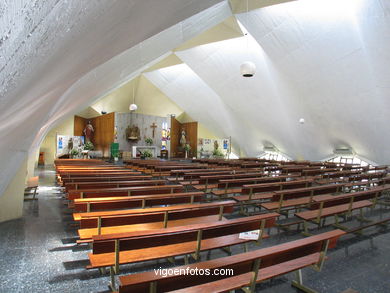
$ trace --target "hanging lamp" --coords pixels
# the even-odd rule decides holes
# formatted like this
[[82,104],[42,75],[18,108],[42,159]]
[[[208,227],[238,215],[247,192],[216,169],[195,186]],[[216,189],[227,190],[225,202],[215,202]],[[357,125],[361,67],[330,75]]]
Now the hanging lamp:
[[129,106],[129,110],[132,112],[137,110],[138,108],[138,107],[135,103],[134,87],[134,83],[132,88],[133,90],[133,103]]
[[[241,64],[240,69],[241,75],[244,77],[253,77],[256,71],[256,67],[254,63],[250,61],[246,61]],[[247,55],[249,55],[248,42],[248,37],[249,39],[248,33],[245,34],[246,40],[246,45]],[[248,15],[249,9],[248,0],[247,1],[247,10],[246,14],[247,24],[248,26]]]

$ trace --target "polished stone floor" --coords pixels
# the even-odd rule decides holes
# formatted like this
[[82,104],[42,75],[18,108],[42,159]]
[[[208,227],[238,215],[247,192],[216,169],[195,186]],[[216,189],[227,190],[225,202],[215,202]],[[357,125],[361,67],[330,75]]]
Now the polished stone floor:
[[[92,270],[86,271],[88,247],[75,245],[76,230],[72,223],[71,212],[66,206],[60,189],[54,185],[54,171],[48,170],[37,170],[40,176],[39,199],[35,201],[24,201],[24,215],[22,219],[0,223],[0,292],[108,292],[109,277]],[[360,293],[390,293],[390,228],[382,227],[374,227],[366,230],[363,236],[349,235],[340,240],[336,248],[328,253],[329,258],[325,264],[323,271],[319,273],[309,269],[304,269],[303,274],[304,283],[319,292],[339,293],[351,288]],[[289,285],[294,273],[264,283],[257,286],[256,291],[267,293],[281,293],[298,292]],[[161,267],[173,266],[162,260],[127,266],[123,266],[122,275]],[[264,241],[263,247],[297,239],[303,237],[296,231],[278,234],[273,230],[270,238]],[[390,216],[390,209],[378,208],[373,212],[369,212],[367,216],[373,219]],[[203,254],[203,259],[227,256],[226,253],[218,250]],[[231,250],[234,254],[241,252],[242,247],[235,247]],[[324,228],[320,230],[313,230],[314,233],[323,232],[332,228]],[[350,226],[359,225],[355,220],[346,224]],[[178,264],[183,264],[179,258]]]

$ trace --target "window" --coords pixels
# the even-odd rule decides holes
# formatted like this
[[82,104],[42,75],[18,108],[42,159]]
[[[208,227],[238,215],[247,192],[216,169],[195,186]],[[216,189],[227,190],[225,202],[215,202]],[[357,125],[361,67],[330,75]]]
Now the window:
[[343,164],[351,164],[365,166],[371,165],[369,163],[363,160],[356,156],[352,156],[352,155],[350,156],[336,156],[330,159],[326,160],[328,162],[333,162]]
[[266,152],[258,157],[258,158],[263,159],[269,160],[282,161],[291,161],[286,156],[279,152],[265,151]]

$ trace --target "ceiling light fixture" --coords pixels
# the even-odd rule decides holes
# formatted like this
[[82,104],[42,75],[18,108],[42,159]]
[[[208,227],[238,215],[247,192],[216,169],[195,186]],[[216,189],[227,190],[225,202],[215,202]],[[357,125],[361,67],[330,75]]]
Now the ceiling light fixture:
[[138,108],[138,107],[135,103],[134,87],[134,82],[133,84],[133,88],[132,86],[133,94],[133,103],[129,106],[129,110],[132,112],[137,110]]
[[[240,69],[241,75],[244,77],[253,77],[256,71],[256,67],[254,63],[250,61],[246,61],[241,64]],[[249,43],[248,37],[249,39],[248,33],[245,33],[246,43],[246,49],[248,57],[249,55],[249,46],[248,41]],[[248,15],[249,9],[248,0],[247,1],[247,9],[246,16],[247,24],[246,24],[248,27]]]

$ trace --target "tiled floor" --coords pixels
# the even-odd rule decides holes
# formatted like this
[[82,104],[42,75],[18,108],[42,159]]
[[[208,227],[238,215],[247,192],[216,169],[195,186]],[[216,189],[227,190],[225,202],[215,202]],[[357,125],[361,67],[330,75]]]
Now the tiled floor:
[[[33,201],[25,201],[24,208],[24,215],[22,219],[0,223],[0,292],[104,292],[108,291],[109,276],[102,276],[96,271],[88,271],[84,268],[88,262],[87,258],[88,248],[75,245],[76,230],[72,225],[70,210],[65,206],[65,202],[58,188],[54,186],[54,172],[49,170],[39,170],[40,176],[39,200]],[[373,227],[365,231],[364,236],[348,236],[339,241],[337,248],[328,253],[329,257],[321,273],[308,269],[304,269],[304,283],[320,292],[338,293],[351,288],[361,293],[390,293],[390,228]],[[290,274],[257,286],[257,291],[266,293],[297,292],[289,283],[295,274]],[[271,233],[272,237],[263,242],[263,246],[268,246],[303,237],[295,232],[276,234],[276,230]],[[123,267],[122,273],[126,274],[170,265],[163,261],[132,265]],[[368,215],[373,218],[390,216],[390,209],[380,209]],[[210,254],[203,254],[203,259],[210,257],[224,257],[226,253],[219,251],[214,251]],[[233,253],[241,252],[241,247],[233,247]],[[355,226],[358,222],[352,222],[347,225]],[[324,232],[324,229],[314,232]]]

